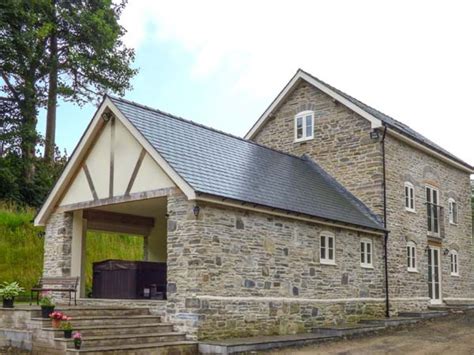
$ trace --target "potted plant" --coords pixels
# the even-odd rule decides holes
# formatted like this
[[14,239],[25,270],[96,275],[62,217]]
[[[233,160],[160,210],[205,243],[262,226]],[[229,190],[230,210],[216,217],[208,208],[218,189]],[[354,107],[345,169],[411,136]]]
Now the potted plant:
[[48,318],[50,314],[54,311],[55,307],[55,305],[52,300],[49,294],[43,294],[39,302],[41,309],[42,318]]
[[82,337],[80,333],[79,332],[75,332],[73,335],[74,348],[79,350],[81,347],[82,341]]
[[72,326],[71,322],[72,318],[68,316],[64,315],[62,316],[61,322],[60,329],[64,331],[64,338],[70,339],[71,337],[72,339]]
[[52,327],[58,329],[60,326],[64,315],[63,313],[58,311],[54,311],[49,315],[49,319],[50,317],[52,321]]
[[10,283],[4,282],[0,287],[0,296],[2,296],[3,304],[3,308],[13,308],[14,304],[14,298],[18,296],[20,293],[24,291],[24,288],[20,287],[19,283],[18,282],[14,282]]

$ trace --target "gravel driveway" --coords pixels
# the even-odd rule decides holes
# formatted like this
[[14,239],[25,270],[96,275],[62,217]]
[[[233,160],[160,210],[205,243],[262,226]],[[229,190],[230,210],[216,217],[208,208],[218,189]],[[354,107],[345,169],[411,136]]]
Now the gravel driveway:
[[343,340],[308,346],[301,348],[287,349],[271,352],[271,354],[290,355],[337,354],[342,355],[377,354],[447,354],[451,355],[466,354],[474,354],[474,312],[467,315],[458,315],[436,320],[419,323],[413,326],[394,330],[388,330],[381,334],[349,340]]

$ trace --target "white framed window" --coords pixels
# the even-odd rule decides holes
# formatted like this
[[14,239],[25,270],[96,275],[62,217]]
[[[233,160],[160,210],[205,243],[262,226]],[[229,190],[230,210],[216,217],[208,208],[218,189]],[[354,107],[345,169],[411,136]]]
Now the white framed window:
[[417,270],[417,260],[416,249],[416,245],[413,241],[409,241],[407,244],[407,270],[412,272],[416,272]]
[[415,212],[415,197],[414,188],[413,184],[409,182],[405,182],[404,186],[405,194],[405,209],[408,211]]
[[314,111],[304,111],[299,113],[295,117],[295,142],[308,140],[314,138]]
[[320,263],[323,264],[330,264],[334,265],[335,263],[335,238],[333,234],[331,233],[326,232],[321,234],[320,239]]
[[455,276],[459,276],[459,264],[458,253],[456,250],[452,250],[450,253],[450,269],[451,275]]
[[458,207],[456,202],[453,198],[449,198],[448,201],[448,206],[449,220],[450,224],[457,224],[458,222]]
[[427,218],[427,228],[428,232],[435,235],[439,235],[439,191],[435,188],[430,186],[426,186],[426,196]]
[[373,253],[372,240],[370,239],[361,239],[360,246],[360,256],[361,266],[367,268],[373,268]]

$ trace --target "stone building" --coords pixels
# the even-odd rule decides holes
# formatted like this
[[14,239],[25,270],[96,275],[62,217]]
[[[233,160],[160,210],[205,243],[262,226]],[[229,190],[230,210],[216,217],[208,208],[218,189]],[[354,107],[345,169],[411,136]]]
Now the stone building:
[[81,297],[85,297],[84,280],[86,232],[90,230],[130,233],[144,238],[145,260],[167,263],[167,300],[156,303],[157,311],[193,338],[205,339],[268,334],[287,334],[307,331],[316,325],[355,321],[363,317],[381,317],[401,311],[425,309],[429,304],[453,300],[473,301],[471,216],[469,176],[473,168],[402,124],[300,70],[243,139],[125,100],[106,96],[79,143],[64,171],[35,219],[36,225],[46,225],[44,274],[50,276],[80,276]]

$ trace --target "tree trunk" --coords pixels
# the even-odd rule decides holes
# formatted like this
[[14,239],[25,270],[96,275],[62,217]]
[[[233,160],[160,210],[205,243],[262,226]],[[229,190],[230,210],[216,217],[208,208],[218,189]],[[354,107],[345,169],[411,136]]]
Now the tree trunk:
[[47,110],[46,130],[45,141],[45,148],[44,157],[46,161],[51,162],[54,160],[55,143],[56,121],[57,96],[58,78],[57,37],[55,33],[53,33],[50,40],[50,55],[51,67],[49,75],[48,101]]
[[22,126],[20,131],[21,141],[21,146],[24,174],[25,182],[29,183],[32,182],[35,172],[35,166],[34,162],[36,145],[38,141],[38,137],[36,129],[37,120],[36,99],[34,84],[34,80],[31,75],[25,82],[25,91],[24,89],[25,96],[24,100],[20,104],[20,110],[22,118]]

